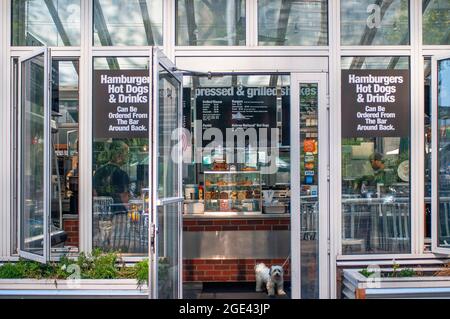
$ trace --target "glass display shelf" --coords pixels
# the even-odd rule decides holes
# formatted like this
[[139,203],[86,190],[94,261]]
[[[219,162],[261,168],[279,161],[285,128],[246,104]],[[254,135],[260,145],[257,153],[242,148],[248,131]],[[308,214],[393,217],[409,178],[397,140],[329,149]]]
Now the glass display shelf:
[[262,213],[262,193],[261,176],[260,171],[204,171],[205,188],[204,199],[205,206],[204,210],[205,214],[241,214],[249,215]]

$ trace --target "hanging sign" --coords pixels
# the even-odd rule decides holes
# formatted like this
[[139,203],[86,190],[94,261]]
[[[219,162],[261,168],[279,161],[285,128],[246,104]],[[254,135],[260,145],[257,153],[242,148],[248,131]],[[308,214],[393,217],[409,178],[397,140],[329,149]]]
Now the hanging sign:
[[149,136],[149,111],[151,79],[148,70],[95,70],[93,80],[93,106],[94,136],[97,138],[140,138]]
[[[239,86],[237,87],[204,87],[195,89],[196,106],[197,120],[202,120],[202,129],[204,131],[210,128],[216,128],[220,130],[225,138],[227,128],[237,129],[240,128],[246,130],[253,127],[259,135],[259,129],[267,129],[267,145],[270,145],[270,129],[278,127],[276,118],[277,110],[277,95],[289,97],[289,87],[282,87],[280,93],[276,87],[249,87]],[[208,145],[209,141],[204,141],[204,145]]]
[[341,106],[342,110],[342,138],[371,137],[407,137],[410,133],[410,105],[409,70],[342,70]]

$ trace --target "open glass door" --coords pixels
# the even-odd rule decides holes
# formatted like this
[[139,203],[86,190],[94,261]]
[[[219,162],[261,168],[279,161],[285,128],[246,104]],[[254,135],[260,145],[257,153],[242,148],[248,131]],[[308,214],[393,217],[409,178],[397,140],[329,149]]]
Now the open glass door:
[[327,240],[328,240],[328,121],[327,106],[328,102],[326,97],[327,87],[326,73],[303,73],[301,74],[291,74],[291,193],[291,238],[292,270],[292,297],[309,299],[322,298],[327,298],[329,293]]
[[50,54],[49,49],[43,48],[19,60],[20,69],[19,108],[19,163],[18,167],[19,185],[18,189],[19,227],[19,256],[44,263],[49,259],[49,224],[50,202],[50,167],[51,163],[50,132],[49,81],[49,68]]
[[433,114],[432,131],[432,150],[436,156],[433,156],[432,173],[432,233],[432,250],[437,253],[450,254],[450,150],[450,55],[443,57],[434,57],[432,61],[432,110]]
[[181,251],[182,229],[182,206],[183,202],[182,191],[182,167],[181,162],[182,156],[180,144],[181,139],[182,99],[182,76],[172,72],[174,66],[158,49],[154,49],[153,61],[153,166],[152,187],[151,191],[152,197],[151,237],[152,247],[150,252],[151,256],[151,297],[155,299],[173,299],[182,297],[181,269],[182,265]]

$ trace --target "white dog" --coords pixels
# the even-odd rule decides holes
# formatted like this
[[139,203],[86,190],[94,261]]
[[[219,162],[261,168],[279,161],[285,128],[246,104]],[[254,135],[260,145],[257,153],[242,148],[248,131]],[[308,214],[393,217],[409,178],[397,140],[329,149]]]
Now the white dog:
[[267,267],[264,263],[260,263],[255,266],[256,284],[256,291],[259,292],[263,291],[263,285],[265,285],[269,296],[274,296],[275,292],[279,295],[285,295],[283,287],[284,282],[283,277],[283,270],[282,266],[277,265],[273,265],[271,268]]

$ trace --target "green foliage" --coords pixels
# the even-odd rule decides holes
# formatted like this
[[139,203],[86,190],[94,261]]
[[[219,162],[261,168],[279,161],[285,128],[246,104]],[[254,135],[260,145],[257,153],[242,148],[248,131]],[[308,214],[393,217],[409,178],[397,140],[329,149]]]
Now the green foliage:
[[358,272],[367,278],[373,275],[374,274],[376,273],[372,271],[370,271],[366,268]]
[[19,278],[17,279],[23,278],[24,274],[23,270],[20,268],[18,264],[14,264],[10,262],[6,263],[0,267],[0,279]]
[[90,254],[80,253],[76,259],[71,259],[66,256],[62,256],[58,262],[53,262],[46,264],[21,259],[15,263],[8,262],[0,266],[0,279],[21,279],[25,278],[36,279],[67,279],[73,272],[69,271],[71,264],[80,270],[79,274],[82,279],[117,279],[121,278],[128,279],[137,279],[138,285],[148,284],[148,260],[146,259],[136,263],[131,267],[127,267],[121,261],[117,252],[103,253],[100,249],[96,249]]
[[[411,277],[421,275],[417,273],[417,272],[410,268],[407,268],[401,269],[399,264],[395,262],[395,260],[394,259],[392,268],[392,272],[386,273],[386,275],[382,277],[394,278],[401,277]],[[361,270],[358,272],[367,278],[376,273],[368,270],[368,268],[366,268]]]
[[140,285],[147,284],[148,286],[149,278],[149,266],[148,259],[144,259],[134,265],[134,270],[135,278],[137,278],[139,287]]
[[400,265],[394,261],[393,264],[393,270],[389,277],[412,277],[416,275],[416,272],[412,269],[408,268],[400,269]]

